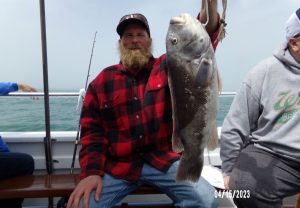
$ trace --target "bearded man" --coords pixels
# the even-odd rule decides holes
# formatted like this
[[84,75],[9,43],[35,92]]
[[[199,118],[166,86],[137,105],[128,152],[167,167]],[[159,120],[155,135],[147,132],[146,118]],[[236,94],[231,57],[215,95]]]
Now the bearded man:
[[[120,63],[106,68],[90,83],[85,98],[81,120],[81,140],[80,161],[81,171],[80,176],[81,180],[71,195],[67,207],[106,207],[113,207],[132,191],[145,184],[155,187],[168,195],[176,207],[217,207],[217,202],[214,196],[214,188],[201,177],[195,184],[185,181],[177,183],[175,178],[180,154],[173,152],[171,143],[172,131],[172,108],[167,76],[166,55],[156,58],[152,57],[152,41],[148,21],[142,14],[135,13],[123,16],[117,27],[117,32],[120,36],[119,43]],[[210,20],[206,28],[212,38],[219,27],[219,19],[217,11],[217,1],[211,0],[208,5]],[[200,21],[205,23],[206,17],[205,11],[198,15]],[[203,9],[206,1],[201,4]]]

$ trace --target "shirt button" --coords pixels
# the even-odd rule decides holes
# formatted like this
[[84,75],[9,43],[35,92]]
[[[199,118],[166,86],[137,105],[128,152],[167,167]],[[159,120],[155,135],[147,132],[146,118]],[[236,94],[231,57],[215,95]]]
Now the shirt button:
[[138,100],[138,96],[137,98],[135,95],[134,100]]
[[158,83],[157,87],[161,87],[160,83],[159,85]]
[[139,138],[142,139],[143,137],[143,135],[140,135]]
[[138,115],[136,115],[136,119],[139,119],[141,117]]

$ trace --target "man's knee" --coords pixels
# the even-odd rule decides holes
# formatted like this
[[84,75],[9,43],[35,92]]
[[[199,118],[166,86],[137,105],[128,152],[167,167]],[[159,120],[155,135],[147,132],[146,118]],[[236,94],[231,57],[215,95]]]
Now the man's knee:
[[188,198],[186,198],[176,202],[175,200],[174,202],[176,206],[176,207],[187,208],[217,208],[218,206],[218,201],[216,197],[211,196],[204,198],[198,196],[200,195],[190,195],[190,197]]
[[33,173],[34,169],[34,160],[32,156],[27,154],[23,154],[20,163],[21,164],[23,168],[22,173],[22,175],[31,175]]
[[[232,190],[248,190],[253,191],[253,188],[254,182],[255,181],[251,180],[251,177],[243,176],[245,177],[240,177],[236,174],[232,174],[230,177],[229,184],[229,189]],[[247,177],[250,180],[245,181]],[[246,173],[244,174],[249,174],[247,173]]]
[[195,208],[202,207],[213,208],[218,207],[218,201],[216,197],[215,196],[215,191],[214,187],[210,185],[207,181],[202,178],[201,178],[196,185],[185,189],[186,193],[182,193],[182,198],[179,207],[191,207]]
[[260,207],[271,208],[280,207],[281,202],[282,202],[279,198],[275,193],[273,185],[267,187],[264,185],[264,181],[260,180],[254,180],[258,178],[253,178],[253,174],[249,172],[245,172],[240,170],[233,170],[233,171],[230,177],[229,186],[231,193],[234,193],[233,198],[234,202],[238,207],[245,208]]

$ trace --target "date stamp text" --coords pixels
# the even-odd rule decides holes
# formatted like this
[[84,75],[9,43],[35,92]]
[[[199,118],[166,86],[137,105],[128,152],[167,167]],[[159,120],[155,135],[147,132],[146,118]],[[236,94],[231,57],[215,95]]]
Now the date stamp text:
[[214,192],[215,198],[242,198],[247,199],[245,198],[250,198],[250,190],[218,190],[220,191],[215,190],[215,194]]

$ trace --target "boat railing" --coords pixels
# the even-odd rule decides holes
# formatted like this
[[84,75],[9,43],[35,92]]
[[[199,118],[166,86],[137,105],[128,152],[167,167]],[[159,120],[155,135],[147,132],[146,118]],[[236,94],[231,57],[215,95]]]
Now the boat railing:
[[[12,92],[5,96],[26,96],[30,97],[35,96],[44,96],[44,93],[42,92]],[[79,92],[49,92],[49,96],[79,96]],[[236,92],[225,91],[220,93],[220,96],[232,96],[236,95]]]
[[[30,97],[35,96],[33,97],[38,96],[44,96],[44,93],[42,92],[14,92],[10,93],[6,96],[17,96],[15,97],[21,96],[25,96],[26,98],[26,96]],[[49,96],[79,96],[79,92],[51,92],[50,91]]]

